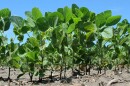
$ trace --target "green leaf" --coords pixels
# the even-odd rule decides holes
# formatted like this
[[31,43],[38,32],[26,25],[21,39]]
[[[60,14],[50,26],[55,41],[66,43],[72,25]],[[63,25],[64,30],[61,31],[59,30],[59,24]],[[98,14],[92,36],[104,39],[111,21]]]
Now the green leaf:
[[84,29],[88,32],[95,32],[96,30],[96,28],[93,23],[89,22],[88,22],[84,24]]
[[34,47],[38,47],[39,45],[38,40],[36,38],[32,37],[30,37],[29,39],[28,37],[28,42],[32,44]]
[[88,20],[90,16],[90,12],[89,12],[88,8],[84,7],[81,7],[80,10],[83,14],[82,20],[85,21],[87,21]]
[[17,38],[19,41],[23,41],[24,37],[23,35],[19,35]]
[[26,34],[30,29],[31,28],[27,26],[23,26],[20,31],[23,33],[21,34]]
[[13,30],[13,31],[15,35],[20,35],[19,28],[18,30],[15,26]]
[[52,12],[54,13],[49,13],[47,17],[48,22],[49,20],[49,25],[53,27],[57,25],[58,24],[59,24],[64,21],[64,16],[59,12]]
[[14,26],[20,28],[24,25],[24,19],[22,17],[16,16],[11,16],[10,18],[11,24],[12,22]]
[[24,50],[24,45],[20,45],[22,46],[19,46],[18,50],[19,54],[23,54],[26,53],[25,48]]
[[27,20],[25,20],[25,24],[28,26],[33,27],[35,27],[35,23],[34,22],[31,18],[27,18]]
[[29,72],[29,68],[27,64],[23,63],[20,68],[20,70],[24,73]]
[[63,13],[63,8],[58,8],[57,11],[63,14],[64,12]]
[[90,37],[92,33],[93,34],[92,32],[87,32],[86,35],[86,36],[87,41]]
[[76,4],[72,4],[72,11],[75,15],[75,9],[79,9],[79,8]]
[[39,9],[39,8],[34,7],[32,10],[32,15],[34,19],[35,20],[36,20],[41,17],[42,17],[42,14],[40,10]]
[[65,8],[64,6],[64,13],[65,21],[68,22],[72,17],[72,10],[66,6]]
[[130,24],[129,23],[127,19],[125,19],[121,21],[123,22],[122,23],[126,24]]
[[111,26],[116,24],[120,21],[121,17],[122,16],[118,15],[116,16],[112,16],[107,19],[106,24],[107,26]]
[[105,12],[104,10],[104,15],[105,19],[106,19],[112,16],[112,14],[111,10],[106,10]]
[[49,28],[49,25],[47,20],[43,17],[42,17],[38,19],[37,19],[36,23],[38,27],[38,29],[44,32]]
[[3,27],[4,25],[2,20],[0,20],[0,30],[3,30]]
[[68,26],[66,23],[62,23],[61,25],[61,29],[62,28],[64,32],[67,32]]
[[10,22],[9,18],[4,18],[4,24],[5,22],[4,31],[7,31],[10,27],[11,22]]
[[78,24],[79,21],[81,21],[81,18],[73,18],[74,23],[77,24]]
[[125,38],[121,38],[120,41],[120,45],[124,45],[122,44],[128,41],[128,37],[123,37]]
[[25,15],[29,18],[33,18],[32,14],[33,13],[29,11],[25,11]]
[[75,24],[74,23],[72,24],[68,27],[67,33],[71,33],[75,28]]
[[8,63],[14,68],[20,68],[20,66],[18,62],[14,59],[11,59]]
[[96,21],[95,19],[97,27],[102,27],[104,24],[105,26],[106,20],[103,13],[98,14],[96,17]]
[[3,17],[10,17],[11,15],[11,11],[7,8],[3,8],[5,9],[0,10],[0,18]]
[[83,12],[82,14],[81,10],[77,9],[75,9],[75,15],[79,18],[83,17]]
[[30,62],[36,62],[38,58],[37,57],[36,52],[27,52],[26,55],[26,59]]
[[0,20],[0,30],[1,30],[4,31],[2,30],[7,31],[10,27],[10,21],[8,17],[4,18],[3,20],[4,21]]
[[108,39],[113,37],[113,28],[111,27],[107,27],[109,28],[105,28],[103,32],[101,34],[104,39]]
[[95,17],[95,13],[91,12],[90,13],[90,20],[91,22],[95,21],[96,15]]

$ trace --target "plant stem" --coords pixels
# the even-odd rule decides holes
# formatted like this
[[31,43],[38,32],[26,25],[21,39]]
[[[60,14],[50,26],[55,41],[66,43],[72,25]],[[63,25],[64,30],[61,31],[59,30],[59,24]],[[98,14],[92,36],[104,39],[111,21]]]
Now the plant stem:
[[32,73],[29,73],[30,80],[32,83],[33,75]]
[[51,67],[51,71],[50,78],[52,82],[53,80],[53,75],[52,77],[53,73],[53,67]]
[[10,70],[11,68],[9,66],[8,75],[8,80],[10,80]]
[[65,67],[64,74],[64,78],[66,78],[66,64],[65,62]]
[[61,64],[60,73],[60,81],[62,78],[62,70],[63,68]]

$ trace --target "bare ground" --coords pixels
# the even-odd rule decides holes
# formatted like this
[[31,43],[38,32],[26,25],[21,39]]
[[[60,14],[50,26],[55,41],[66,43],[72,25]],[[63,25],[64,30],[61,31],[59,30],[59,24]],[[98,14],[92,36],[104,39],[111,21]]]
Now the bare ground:
[[48,71],[43,79],[43,82],[42,83],[36,82],[38,81],[38,77],[35,76],[33,79],[33,82],[29,82],[29,78],[28,74],[26,74],[19,79],[18,81],[17,76],[17,75],[21,73],[19,70],[17,70],[11,69],[11,79],[12,79],[10,83],[10,81],[6,81],[6,79],[8,76],[8,69],[6,68],[0,68],[0,86],[130,86],[130,73],[128,73],[124,68],[122,72],[115,72],[111,70],[107,70],[106,73],[107,74],[97,74],[97,71],[95,70],[91,70],[91,74],[89,75],[80,76],[78,75],[74,77],[71,77],[72,73],[71,70],[67,70],[67,75],[66,79],[59,80],[59,73],[58,71],[53,73],[53,81],[55,82],[50,82],[50,79],[48,77],[50,74],[50,72]]

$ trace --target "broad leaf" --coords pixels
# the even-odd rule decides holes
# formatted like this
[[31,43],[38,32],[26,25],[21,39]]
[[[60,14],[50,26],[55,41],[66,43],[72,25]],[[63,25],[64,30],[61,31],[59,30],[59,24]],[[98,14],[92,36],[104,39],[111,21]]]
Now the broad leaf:
[[74,23],[72,24],[68,27],[67,33],[71,33],[75,28],[75,24]]
[[41,12],[38,8],[34,7],[32,10],[32,15],[34,19],[35,20],[36,20],[41,17],[42,17],[42,13]]
[[99,28],[103,26],[104,24],[105,26],[106,20],[103,13],[98,14],[96,17],[96,21],[95,19],[97,27],[99,27]]
[[113,28],[111,27],[107,27],[109,28],[105,28],[103,32],[101,34],[104,39],[108,39],[113,37]]
[[72,4],[72,12],[75,13],[75,9],[79,9],[79,8],[76,4]]
[[24,37],[23,35],[19,35],[17,38],[19,41],[23,41]]
[[38,29],[45,32],[49,27],[48,21],[43,17],[42,17],[38,19],[37,19],[36,23],[38,27]]
[[83,12],[82,14],[81,10],[76,8],[75,11],[75,15],[79,18],[83,17]]
[[3,17],[3,18],[6,17],[10,17],[11,15],[11,11],[7,8],[3,8],[5,9],[0,10],[0,18]]
[[112,16],[112,14],[111,10],[106,10],[105,12],[104,10],[104,15],[105,19],[106,19]]
[[86,31],[87,32],[95,32],[96,30],[96,28],[94,24],[89,22],[88,22],[84,24],[84,28]]
[[95,13],[91,12],[90,13],[90,20],[91,22],[95,21],[96,15],[95,17]]
[[20,31],[23,33],[21,34],[26,34],[30,29],[31,28],[27,26],[23,26]]
[[63,14],[64,13],[63,8],[58,8],[57,11]]
[[106,24],[107,26],[111,26],[116,24],[120,21],[121,17],[122,16],[118,15],[116,16],[112,16],[107,19]]
[[11,23],[13,23],[15,27],[21,28],[24,24],[24,19],[22,17],[16,16],[11,16],[10,19]]
[[7,31],[10,27],[11,22],[10,22],[9,18],[4,18],[4,24],[5,22],[4,31]]
[[52,12],[54,13],[49,13],[47,17],[48,22],[49,20],[49,25],[53,27],[60,23],[64,21],[64,16],[59,12]]
[[24,45],[20,45],[22,46],[19,46],[18,50],[19,54],[23,54],[27,52],[25,51],[24,47],[25,49]]
[[20,35],[20,33],[19,28],[18,30],[15,26],[13,30],[13,31],[15,35]]
[[33,18],[32,13],[33,12],[27,11],[26,10],[25,15],[29,18]]
[[86,39],[88,40],[93,33],[91,32],[87,32],[86,35]]
[[87,21],[89,19],[90,15],[90,14],[89,10],[85,7],[81,7],[80,10],[83,14],[82,20],[85,21]]
[[61,24],[61,28],[62,28],[64,32],[67,32],[68,25],[66,23],[62,23],[64,24]]
[[8,17],[7,17],[2,20],[0,20],[0,30],[7,31],[10,27],[10,21]]
[[66,6],[65,8],[64,6],[64,13],[65,21],[68,22],[72,17],[72,10]]
[[38,40],[36,38],[32,37],[30,37],[29,39],[28,37],[28,42],[31,43],[35,48],[35,46],[38,47],[39,45]]
[[26,21],[25,19],[25,23],[27,26],[34,27],[35,27],[35,23],[34,23],[33,19],[29,18],[28,17]]
[[11,59],[8,63],[14,68],[20,68],[20,64],[14,59]]
[[37,61],[38,57],[37,59],[37,55],[36,52],[27,52],[26,54],[26,58],[29,62],[33,62]]

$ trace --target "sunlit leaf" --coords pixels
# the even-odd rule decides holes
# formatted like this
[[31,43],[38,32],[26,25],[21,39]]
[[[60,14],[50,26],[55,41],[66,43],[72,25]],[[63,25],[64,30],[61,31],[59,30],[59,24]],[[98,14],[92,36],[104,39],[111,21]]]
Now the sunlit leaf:
[[96,18],[95,22],[96,22],[97,27],[102,27],[104,24],[105,26],[106,20],[103,13],[101,13],[97,15]]
[[88,32],[95,32],[96,30],[96,28],[94,24],[89,22],[90,23],[84,23],[84,29]]
[[[36,20],[41,17],[42,17],[42,14],[40,10],[39,9],[39,8],[34,7],[32,10],[32,15],[34,19],[35,20]],[[29,15],[30,15],[30,14],[29,13]]]
[[7,8],[3,8],[5,9],[0,10],[0,17],[4,17],[2,18],[6,17],[10,17],[11,15],[11,11]]
[[68,22],[72,17],[72,10],[66,6],[65,8],[64,6],[64,13],[65,21]]
[[116,16],[112,16],[107,19],[106,24],[107,26],[111,26],[116,24],[120,21],[121,17],[122,16],[118,15]]
[[113,37],[113,28],[111,27],[107,27],[109,28],[105,28],[103,32],[101,34],[103,38],[108,39]]
[[112,14],[111,10],[107,10],[103,12],[105,19],[106,19],[112,16]]
[[72,24],[68,27],[67,33],[71,33],[75,28],[75,24],[74,23]]

